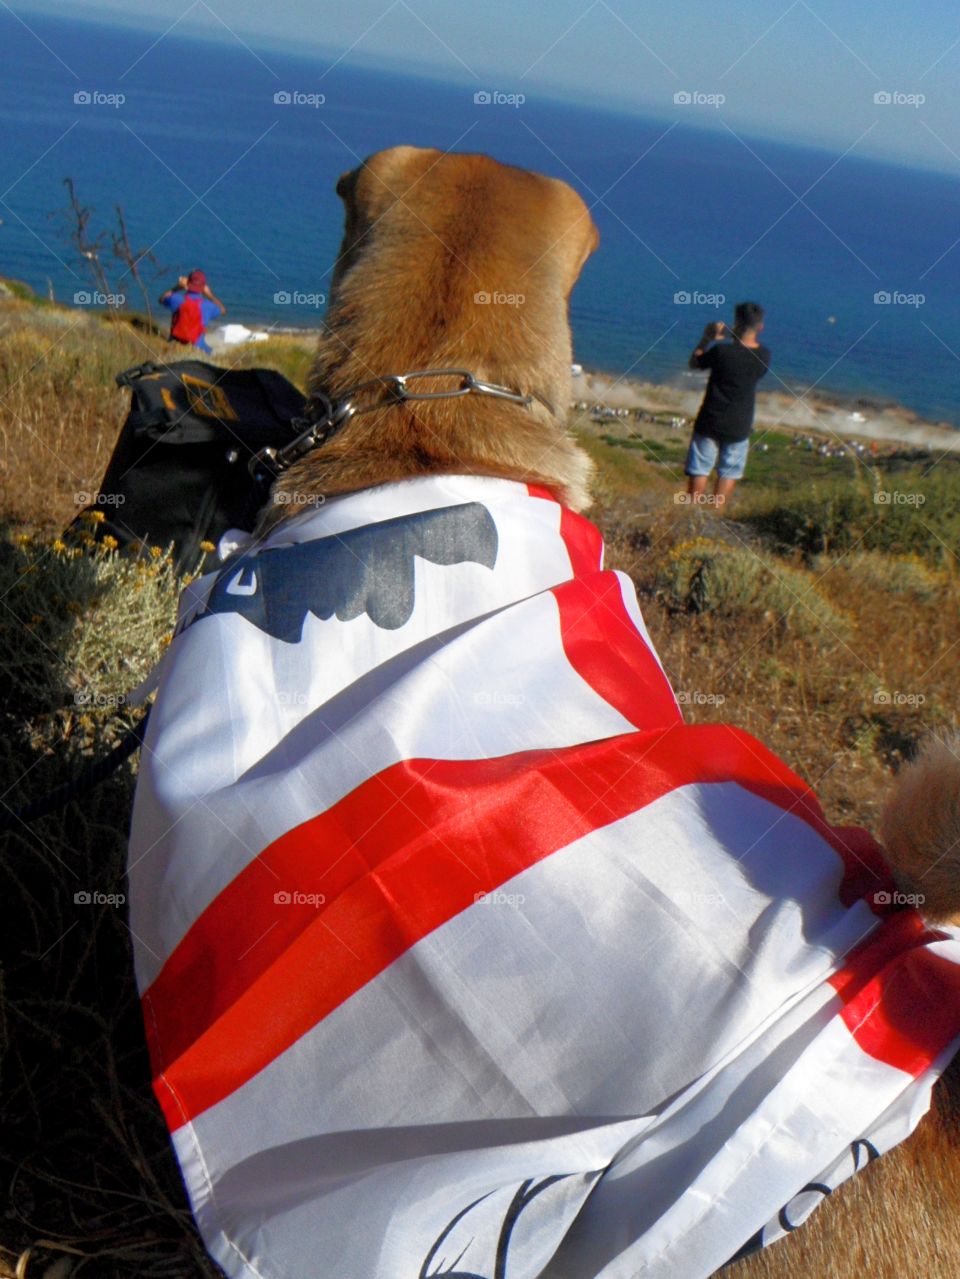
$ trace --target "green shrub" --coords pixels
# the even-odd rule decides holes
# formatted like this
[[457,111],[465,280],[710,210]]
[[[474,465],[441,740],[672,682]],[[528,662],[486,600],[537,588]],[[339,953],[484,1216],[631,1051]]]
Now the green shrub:
[[853,549],[876,550],[899,556],[918,555],[937,565],[952,555],[960,540],[960,504],[957,500],[958,477],[953,465],[942,464],[939,470],[929,473],[879,475],[875,490],[863,484],[814,485],[744,514],[741,518],[777,548],[800,551],[806,558]]
[[838,557],[820,556],[810,565],[819,578],[839,574],[843,580],[844,589],[885,593],[896,596],[908,596],[921,601],[932,600],[943,594],[945,583],[945,577],[917,555],[894,555],[879,551],[856,550]]
[[848,485],[834,487],[815,486],[803,492],[796,492],[768,507],[746,515],[744,520],[775,545],[786,550],[800,550],[804,555],[811,556],[844,549],[862,538],[872,522],[878,518],[873,502],[861,489]]
[[811,574],[784,564],[772,556],[703,539],[678,544],[667,556],[658,573],[655,590],[672,609],[730,617],[741,615],[767,616],[780,627],[801,635],[844,638],[851,629],[850,619],[821,595]]

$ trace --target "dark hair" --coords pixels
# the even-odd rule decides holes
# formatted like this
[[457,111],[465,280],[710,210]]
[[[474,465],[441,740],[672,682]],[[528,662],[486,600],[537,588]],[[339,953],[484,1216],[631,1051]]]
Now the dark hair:
[[755,327],[763,321],[765,314],[764,308],[760,304],[753,302],[741,302],[735,306],[735,325],[738,330],[743,330]]

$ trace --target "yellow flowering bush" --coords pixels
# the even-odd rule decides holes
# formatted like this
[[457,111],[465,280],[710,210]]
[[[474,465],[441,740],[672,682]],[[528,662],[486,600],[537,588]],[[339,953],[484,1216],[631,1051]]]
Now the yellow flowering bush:
[[[153,546],[146,555],[120,551],[116,539],[107,536],[97,543],[84,532],[70,542],[60,537],[46,539],[19,531],[0,545],[0,681],[7,702],[32,714],[70,705],[109,709],[122,706],[124,696],[141,682],[162,654],[164,637],[171,633],[180,586],[169,551]],[[94,524],[101,512],[90,512],[86,518]]]

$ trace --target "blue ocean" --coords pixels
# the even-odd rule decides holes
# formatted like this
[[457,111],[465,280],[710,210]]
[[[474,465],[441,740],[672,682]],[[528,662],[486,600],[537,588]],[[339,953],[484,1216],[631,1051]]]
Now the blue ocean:
[[759,299],[768,309],[767,335],[776,375],[787,387],[904,404],[925,416],[960,426],[960,186],[956,178],[807,149],[695,127],[696,112],[661,121],[593,109],[587,75],[582,103],[560,102],[529,92],[523,104],[509,101],[510,86],[442,82],[242,45],[94,25],[31,15],[28,28],[7,9],[0,12],[0,111],[5,143],[0,159],[0,271],[67,302],[93,284],[68,240],[64,178],[73,177],[81,201],[92,207],[91,229],[109,229],[121,204],[136,249],[150,247],[163,269],[151,286],[156,295],[192,266],[202,266],[235,320],[284,327],[316,327],[341,234],[341,205],[333,190],[338,176],[375,150],[401,143],[483,152],[569,181],[589,203],[602,238],[571,298],[576,359],[589,367],[660,381],[682,377],[687,355],[707,320],[730,317],[736,300]]

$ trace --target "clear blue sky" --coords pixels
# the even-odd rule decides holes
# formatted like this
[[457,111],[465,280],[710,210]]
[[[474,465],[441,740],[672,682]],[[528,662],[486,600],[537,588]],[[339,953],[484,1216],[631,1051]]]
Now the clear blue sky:
[[[322,63],[339,58],[458,79],[486,88],[617,104],[640,113],[695,121],[772,137],[920,164],[960,173],[960,7],[933,0],[728,0],[724,3],[621,0],[363,0],[327,4],[303,0],[152,0],[148,11],[141,0],[72,0],[68,7],[48,0],[12,0],[10,7],[27,23],[32,10],[161,29],[174,25],[182,34],[245,42],[260,50],[278,47],[317,51]],[[674,104],[675,92],[724,95],[722,106]],[[875,93],[923,95],[922,105],[874,103]]]

